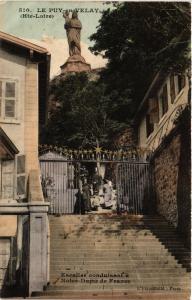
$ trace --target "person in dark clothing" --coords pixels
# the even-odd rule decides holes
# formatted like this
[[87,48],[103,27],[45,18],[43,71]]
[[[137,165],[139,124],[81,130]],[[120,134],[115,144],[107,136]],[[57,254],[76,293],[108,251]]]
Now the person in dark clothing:
[[83,198],[80,190],[77,190],[79,191],[75,194],[76,200],[74,207],[74,214],[85,214],[85,205],[84,200]]
[[85,207],[85,211],[89,212],[90,210],[91,212],[91,206],[90,197],[91,195],[90,188],[87,182],[85,182],[83,186],[82,193],[82,195]]

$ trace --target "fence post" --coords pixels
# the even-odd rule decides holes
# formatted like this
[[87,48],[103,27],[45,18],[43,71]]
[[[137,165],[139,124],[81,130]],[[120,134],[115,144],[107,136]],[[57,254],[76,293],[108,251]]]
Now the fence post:
[[29,208],[30,216],[30,237],[29,260],[29,297],[34,292],[43,291],[44,286],[46,286],[47,282],[47,253],[48,249],[47,232],[48,225],[47,224],[47,217],[48,207],[46,203],[32,203]]

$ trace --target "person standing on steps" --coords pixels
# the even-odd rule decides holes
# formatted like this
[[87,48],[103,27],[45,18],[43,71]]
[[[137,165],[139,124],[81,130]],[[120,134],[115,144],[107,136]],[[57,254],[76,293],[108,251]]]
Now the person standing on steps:
[[91,203],[90,199],[91,195],[90,188],[88,184],[86,179],[84,179],[84,184],[82,190],[82,195],[85,206],[85,211],[90,212],[91,210]]
[[82,194],[80,188],[77,193],[75,195],[76,199],[74,209],[74,214],[85,214],[85,205]]
[[104,184],[103,188],[104,194],[104,200],[105,208],[111,208],[113,203],[112,202],[112,185],[111,181],[110,181],[106,179],[104,179]]

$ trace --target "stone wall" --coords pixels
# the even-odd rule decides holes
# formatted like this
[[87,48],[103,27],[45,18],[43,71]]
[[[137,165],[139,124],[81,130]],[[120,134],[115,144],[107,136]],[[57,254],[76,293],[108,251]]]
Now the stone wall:
[[177,229],[187,246],[190,246],[190,212],[191,208],[190,195],[190,127],[189,111],[187,116],[185,111],[183,115],[183,121],[180,119],[178,126],[162,143],[161,147],[155,153],[153,158],[154,174],[156,197],[156,208],[159,214],[165,217]]
[[181,117],[182,126],[180,130],[181,133],[180,138],[180,157],[178,174],[177,191],[177,195],[178,217],[178,230],[181,235],[184,238],[186,245],[190,247],[191,243],[191,143],[190,138],[191,132],[191,128],[190,123],[191,125],[190,111],[186,111]]
[[178,135],[172,140],[168,146],[161,151],[154,161],[154,171],[156,195],[157,211],[162,215],[168,220],[177,228],[178,223],[177,202],[177,192],[178,170],[178,166],[180,155],[180,136]]

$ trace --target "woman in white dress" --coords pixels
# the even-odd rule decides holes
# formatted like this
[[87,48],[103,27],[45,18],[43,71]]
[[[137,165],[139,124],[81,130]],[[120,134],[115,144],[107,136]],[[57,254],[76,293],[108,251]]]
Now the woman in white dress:
[[105,207],[108,208],[112,207],[113,203],[112,202],[112,185],[111,181],[105,179],[104,182],[103,190],[104,192],[104,199]]

